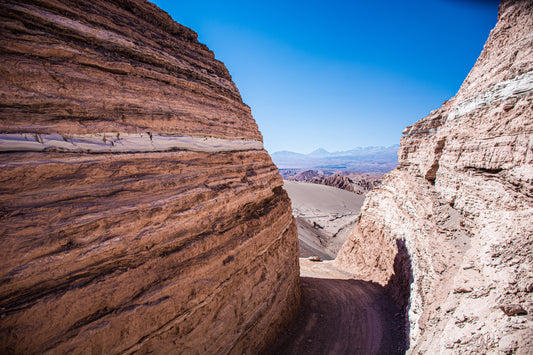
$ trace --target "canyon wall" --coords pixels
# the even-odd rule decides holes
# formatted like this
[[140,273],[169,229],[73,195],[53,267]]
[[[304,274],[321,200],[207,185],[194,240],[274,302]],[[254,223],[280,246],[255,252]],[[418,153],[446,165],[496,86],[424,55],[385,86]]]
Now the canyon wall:
[[492,31],[478,60],[456,95],[441,107],[405,130],[399,151],[399,167],[384,177],[383,184],[368,195],[357,225],[339,253],[335,264],[363,279],[376,281],[387,287],[408,312],[410,346],[409,353],[533,353],[533,59],[533,1],[504,0],[500,6],[497,26]]
[[208,48],[197,41],[197,34],[177,23],[151,3],[140,0],[81,1],[19,0],[0,2],[0,353],[256,353],[269,344],[292,318],[299,303],[298,246],[296,228],[282,180],[262,144],[262,137],[227,70]]

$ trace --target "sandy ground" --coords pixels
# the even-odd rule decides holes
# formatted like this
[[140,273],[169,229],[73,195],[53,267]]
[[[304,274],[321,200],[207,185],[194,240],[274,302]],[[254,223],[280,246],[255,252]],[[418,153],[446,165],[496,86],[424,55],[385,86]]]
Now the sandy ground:
[[364,200],[364,196],[336,188],[327,186],[302,182],[285,181],[284,187],[292,201],[293,214],[296,218],[298,226],[298,234],[300,245],[300,257],[306,257],[316,255],[325,260],[333,259],[353,228]]
[[[297,222],[300,247],[300,277],[302,297],[300,310],[297,316],[266,354],[404,354],[405,335],[400,310],[389,297],[382,286],[369,282],[353,279],[350,274],[340,271],[333,266],[333,259],[354,225],[364,200],[363,196],[335,188],[326,186],[299,182],[285,181],[285,187],[292,201],[293,211]],[[319,256],[326,261],[314,262],[307,258],[312,255]]]
[[316,262],[300,258],[302,302],[299,314],[266,354],[404,354],[400,310],[390,299],[382,287],[374,283],[351,279],[349,275],[334,268],[330,261]]

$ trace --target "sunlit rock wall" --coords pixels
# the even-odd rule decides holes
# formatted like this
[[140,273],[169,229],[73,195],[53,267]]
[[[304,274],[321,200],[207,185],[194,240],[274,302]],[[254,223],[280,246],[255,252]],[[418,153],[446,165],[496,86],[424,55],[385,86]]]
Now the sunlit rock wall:
[[224,65],[203,45],[197,42],[197,34],[173,21],[168,15],[147,1],[16,1],[1,1],[0,7],[0,353],[150,353],[258,353],[293,316],[299,301],[297,235],[288,197],[281,187],[282,180],[262,144],[262,136]]
[[492,31],[478,60],[455,97],[404,131],[399,152],[399,167],[385,177],[382,185],[368,196],[358,223],[337,259],[336,264],[364,279],[376,281],[388,287],[395,297],[408,310],[410,353],[436,354],[441,353],[533,353],[533,47],[533,1],[504,1],[500,6],[498,23]]

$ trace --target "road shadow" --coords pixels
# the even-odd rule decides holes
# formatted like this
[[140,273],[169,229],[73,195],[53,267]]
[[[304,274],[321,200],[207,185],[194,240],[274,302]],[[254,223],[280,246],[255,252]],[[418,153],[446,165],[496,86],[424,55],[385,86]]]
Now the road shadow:
[[412,267],[410,255],[403,239],[396,239],[397,253],[395,257],[393,266],[394,272],[385,287],[385,289],[399,306],[401,310],[401,314],[403,319],[402,324],[402,329],[404,341],[404,349],[409,349],[409,332],[410,328],[409,323],[410,293],[410,287],[413,281]]
[[300,310],[297,316],[265,354],[405,354],[405,342],[403,324],[404,318],[400,308],[392,298],[386,288],[371,282],[349,279],[332,279],[305,277],[300,277],[302,297]]

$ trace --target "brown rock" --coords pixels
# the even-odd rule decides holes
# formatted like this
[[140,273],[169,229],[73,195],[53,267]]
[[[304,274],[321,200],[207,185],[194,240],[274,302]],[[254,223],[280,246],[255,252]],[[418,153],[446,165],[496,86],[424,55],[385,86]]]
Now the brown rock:
[[323,177],[319,180],[315,182],[328,186],[331,186],[345,190],[353,192],[357,192],[356,191],[353,185],[354,182],[351,180],[346,176],[342,176],[335,174],[335,175],[327,177]]
[[176,23],[165,13],[147,1],[114,1],[90,2],[73,0],[65,2],[51,0],[40,4],[33,1],[9,1],[2,6],[0,23],[2,56],[0,91],[2,95],[2,118],[10,117],[0,122],[0,132],[63,133],[143,132],[147,130],[163,133],[261,139],[260,134],[247,106],[243,104],[239,93],[226,68],[205,45],[198,43],[196,33]]
[[[366,173],[348,172],[344,171],[335,173],[331,175],[325,175],[321,172],[314,170],[306,170],[301,172],[300,172],[293,176],[287,176],[286,179],[292,181],[302,181],[334,187],[364,195],[381,184],[381,179],[384,174],[380,173]],[[290,174],[291,170],[284,172]]]
[[469,293],[473,291],[474,290],[470,287],[468,287],[462,286],[464,287],[459,287],[454,289],[453,292],[456,293]]
[[290,180],[295,181],[307,181],[312,179],[316,177],[320,177],[321,175],[315,170],[306,170],[296,174],[296,175],[291,178],[290,179]]
[[[410,353],[492,353],[508,351],[497,342],[504,338],[506,344],[516,344],[519,353],[533,352],[533,321],[527,318],[523,327],[515,327],[510,318],[501,316],[499,304],[514,304],[516,298],[527,304],[533,303],[533,295],[511,285],[518,280],[527,285],[532,281],[533,253],[533,139],[533,1],[509,1],[500,4],[499,22],[492,31],[478,60],[456,96],[404,131],[399,152],[399,167],[383,178],[383,184],[368,195],[357,225],[339,253],[335,264],[359,277],[385,285],[408,312],[410,327]],[[477,319],[469,323],[456,324],[457,319]]]
[[521,305],[517,304],[507,304],[509,305],[504,305],[500,306],[500,308],[505,314],[509,316],[521,315],[525,315],[528,313],[527,312]]
[[267,346],[290,320],[299,303],[298,250],[296,228],[281,177],[264,149],[255,123],[224,65],[203,45],[197,42],[195,32],[178,24],[156,6],[145,1],[16,1],[0,3],[0,252],[0,353],[9,353],[205,353],[255,353]]

